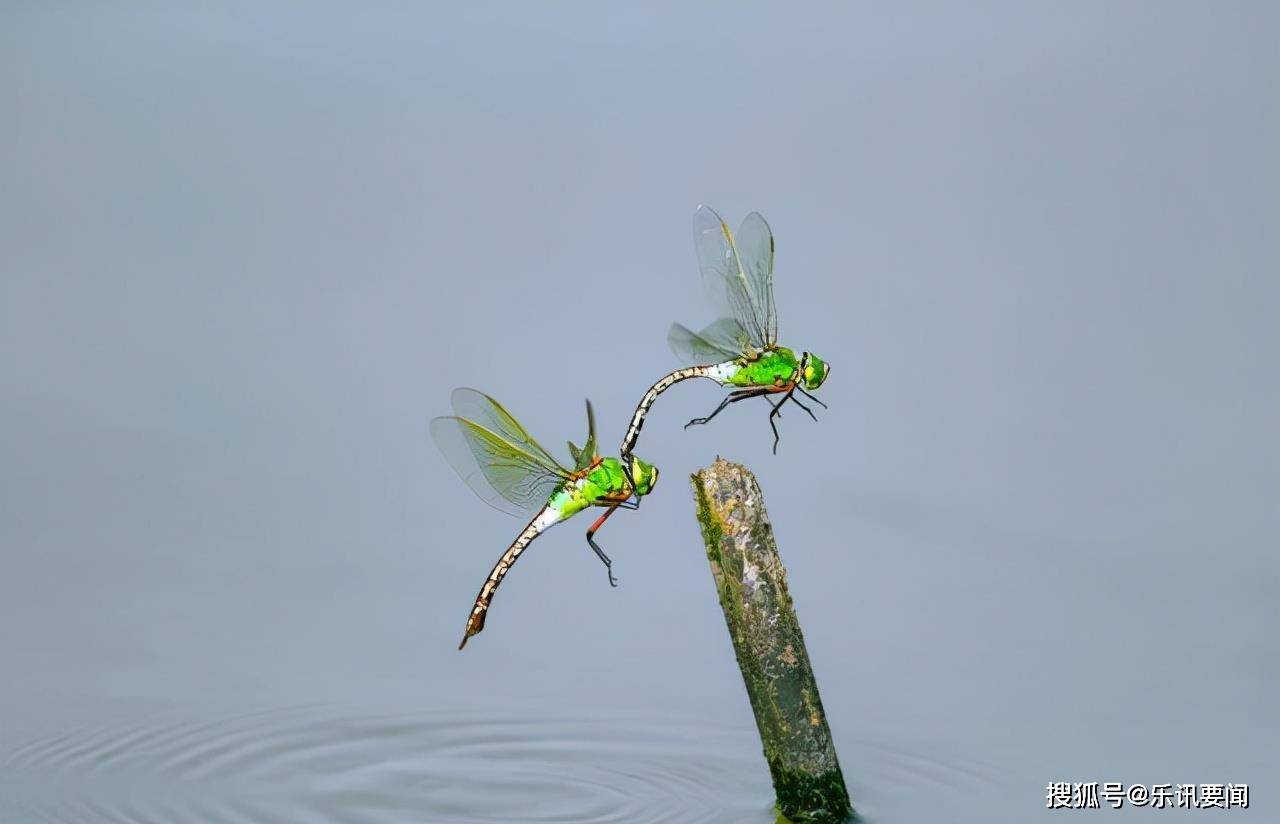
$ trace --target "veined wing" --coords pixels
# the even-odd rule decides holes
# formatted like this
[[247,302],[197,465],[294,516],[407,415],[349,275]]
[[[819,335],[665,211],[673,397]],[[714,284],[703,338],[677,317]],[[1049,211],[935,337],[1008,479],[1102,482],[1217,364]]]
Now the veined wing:
[[[742,263],[734,237],[727,225],[713,209],[702,204],[694,213],[695,248],[703,281],[711,297],[746,329],[753,348],[763,349],[777,342],[768,335],[774,323],[770,323],[772,255],[767,258],[768,276],[764,281],[749,275]],[[753,261],[759,263],[759,227],[754,220],[745,222],[753,248]],[[768,227],[760,220],[768,237]]]
[[596,460],[598,456],[597,446],[596,427],[593,406],[588,398],[585,402],[588,422],[588,436],[584,444],[582,452],[582,456],[585,460],[586,466],[579,466],[578,469],[584,469]]
[[581,471],[589,468],[598,456],[594,413],[591,402],[587,398],[586,405],[588,424],[588,436],[582,448],[577,447],[572,441],[568,442],[569,451],[574,460],[576,470]]
[[668,344],[676,355],[687,362],[727,361],[749,354],[754,347],[747,332],[736,318],[721,318],[699,332],[695,332],[678,323],[672,324],[668,334]]
[[[471,393],[491,405],[497,420],[523,434],[524,440],[518,443],[474,420],[460,416],[437,417],[431,421],[430,428],[434,439],[451,466],[480,498],[495,508],[513,515],[530,515],[543,507],[555,489],[569,478],[570,472],[548,456],[511,416],[489,397],[472,390],[456,390],[454,394],[455,412],[469,405],[458,403],[459,393]],[[485,407],[476,405],[474,411],[484,417]],[[486,420],[488,424],[497,425],[494,420]]]
[[751,212],[743,221],[734,240],[739,259],[751,290],[755,311],[761,322],[765,345],[771,346],[777,343],[778,335],[776,310],[773,294],[773,276],[775,244],[771,229],[763,217],[757,212]]
[[451,393],[451,402],[455,415],[477,423],[519,447],[526,452],[567,475],[571,471],[531,436],[519,422],[500,404],[493,397],[472,388],[460,387]]
[[485,502],[498,510],[517,516],[531,515],[546,505],[554,490],[567,479],[557,469],[542,462],[538,458],[472,421],[454,416],[433,418],[430,425],[432,436],[450,464],[467,485]]

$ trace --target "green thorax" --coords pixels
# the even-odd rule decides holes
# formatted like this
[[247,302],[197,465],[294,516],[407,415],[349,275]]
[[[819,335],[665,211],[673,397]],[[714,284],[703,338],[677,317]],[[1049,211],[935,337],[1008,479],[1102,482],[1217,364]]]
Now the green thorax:
[[604,458],[581,478],[572,482],[568,482],[553,494],[549,502],[550,506],[560,511],[562,520],[567,518],[605,498],[616,497],[625,498],[630,487],[620,462],[617,458]]
[[739,368],[729,375],[725,383],[741,387],[756,387],[782,385],[791,381],[795,378],[799,363],[793,351],[784,347],[776,347],[762,353],[754,360],[743,357],[734,362]]

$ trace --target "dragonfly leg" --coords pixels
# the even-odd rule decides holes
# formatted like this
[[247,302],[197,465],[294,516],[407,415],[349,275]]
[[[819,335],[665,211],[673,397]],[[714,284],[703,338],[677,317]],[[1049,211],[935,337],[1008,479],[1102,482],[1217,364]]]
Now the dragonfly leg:
[[612,562],[594,540],[594,535],[608,518],[619,508],[619,505],[614,505],[609,507],[605,513],[593,523],[586,533],[586,537],[590,546],[606,567],[610,585],[616,587],[617,582],[611,571]]
[[726,396],[711,414],[703,417],[692,419],[683,426],[686,429],[695,424],[699,425],[707,423],[732,402],[732,396]]
[[789,393],[788,398],[794,403],[808,413],[815,422],[818,420],[811,409],[796,399]]
[[630,509],[638,509],[641,499],[632,472],[632,456],[629,454],[622,456],[621,461],[625,477],[629,485],[630,491],[628,502],[634,496],[634,506],[623,507]]
[[777,448],[780,438],[774,419],[780,416],[780,409],[787,399],[791,398],[795,390],[794,385],[775,406],[769,417],[770,426],[775,436],[773,447],[773,453],[776,455]]
[[766,388],[735,390],[724,398],[712,413],[704,417],[693,419],[686,423],[684,429],[696,424],[700,425],[707,423],[729,405],[748,398],[765,395],[770,391]]
[[829,408],[824,402],[809,393],[802,388],[797,385],[796,389],[803,394],[808,398],[821,406],[825,409]]

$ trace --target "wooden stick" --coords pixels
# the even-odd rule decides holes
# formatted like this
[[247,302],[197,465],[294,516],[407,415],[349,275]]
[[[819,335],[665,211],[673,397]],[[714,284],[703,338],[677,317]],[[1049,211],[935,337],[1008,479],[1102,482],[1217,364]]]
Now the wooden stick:
[[691,476],[696,506],[708,560],[772,776],[779,811],[794,822],[846,822],[853,813],[786,580],[786,576],[757,481],[745,467],[718,458],[713,465]]

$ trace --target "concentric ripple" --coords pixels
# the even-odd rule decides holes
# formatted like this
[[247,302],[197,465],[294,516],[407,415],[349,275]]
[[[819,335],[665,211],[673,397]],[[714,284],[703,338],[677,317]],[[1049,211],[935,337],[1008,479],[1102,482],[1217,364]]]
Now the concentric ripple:
[[604,719],[530,720],[518,717],[445,714],[352,715],[306,708],[210,721],[76,729],[30,742],[0,756],[0,820],[42,822],[298,822],[547,822],[773,821],[768,776],[750,732],[647,721]]
[[[610,718],[535,720],[511,714],[353,714],[326,708],[301,708],[202,721],[170,722],[71,729],[0,752],[0,818],[5,824],[107,822],[138,824],[343,822],[375,824],[413,822],[698,822],[773,823],[772,789],[754,730],[684,722]],[[841,757],[873,785],[913,793],[937,783],[952,797],[990,783],[985,766],[962,766],[863,742]]]

